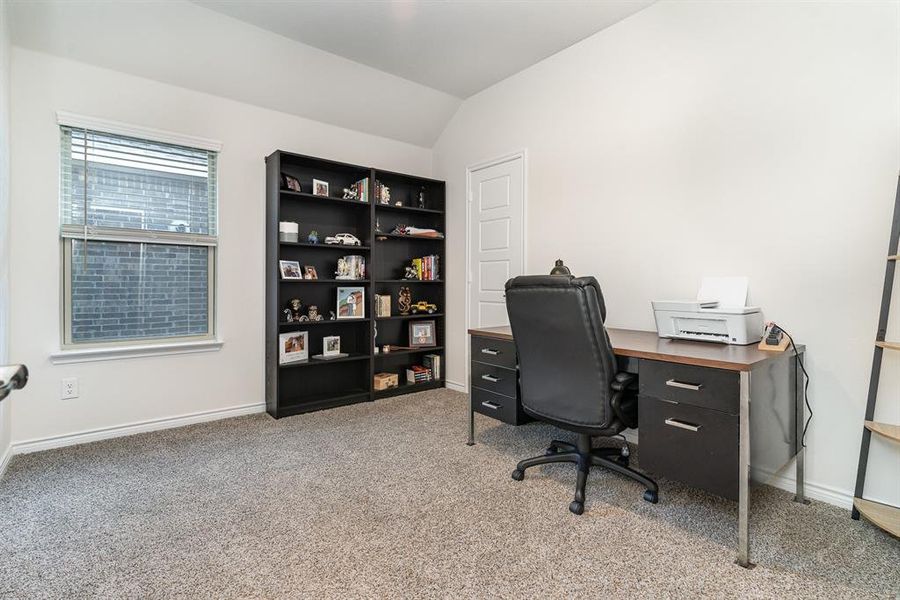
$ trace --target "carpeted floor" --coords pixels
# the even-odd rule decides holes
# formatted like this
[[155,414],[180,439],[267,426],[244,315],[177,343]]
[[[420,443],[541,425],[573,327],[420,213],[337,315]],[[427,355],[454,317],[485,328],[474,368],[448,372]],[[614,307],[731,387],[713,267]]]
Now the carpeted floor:
[[864,522],[853,522],[847,511],[816,502],[807,507],[792,503],[790,494],[763,485],[752,490],[752,556],[759,566],[749,571],[734,565],[736,504],[662,480],[658,506],[643,502],[641,486],[611,473],[594,469],[589,481],[585,515],[577,518],[568,512],[576,474],[569,465],[531,469],[522,483],[509,478],[518,459],[541,453],[550,437],[566,436],[537,423],[516,429],[480,418],[478,446],[465,446],[466,396],[439,390],[275,421],[263,414],[16,457],[0,486],[0,598],[169,597],[204,598],[416,598],[705,597],[828,598],[895,597],[900,589],[900,543]]

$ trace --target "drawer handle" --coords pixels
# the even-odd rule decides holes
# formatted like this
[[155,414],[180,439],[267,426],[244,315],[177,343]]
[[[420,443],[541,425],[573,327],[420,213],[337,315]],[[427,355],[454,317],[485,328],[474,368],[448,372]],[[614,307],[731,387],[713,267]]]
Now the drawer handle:
[[498,356],[500,353],[500,351],[494,349],[488,348],[481,348],[481,353],[493,356]]
[[682,382],[678,381],[674,379],[670,379],[665,382],[667,386],[690,390],[695,391],[699,391],[703,388],[702,384],[698,384]]
[[485,380],[492,383],[497,383],[501,381],[501,378],[498,378],[494,376],[487,374],[483,374],[482,376],[481,374],[481,379]]
[[688,423],[676,419],[668,418],[663,422],[667,425],[683,429],[694,432],[698,432],[701,426]]
[[490,401],[484,401],[480,404],[485,407],[494,410],[501,408],[501,405],[498,404]]

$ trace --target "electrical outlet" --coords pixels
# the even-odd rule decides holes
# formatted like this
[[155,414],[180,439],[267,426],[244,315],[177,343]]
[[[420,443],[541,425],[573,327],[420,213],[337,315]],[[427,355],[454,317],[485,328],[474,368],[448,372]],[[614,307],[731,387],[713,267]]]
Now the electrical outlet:
[[78,378],[67,378],[61,380],[61,399],[64,400],[77,398],[79,394],[78,385]]

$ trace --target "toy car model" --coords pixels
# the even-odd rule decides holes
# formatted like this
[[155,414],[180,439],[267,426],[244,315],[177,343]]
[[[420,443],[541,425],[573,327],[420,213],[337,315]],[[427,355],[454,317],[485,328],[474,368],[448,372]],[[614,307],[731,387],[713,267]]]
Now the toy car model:
[[323,243],[333,245],[343,245],[360,246],[361,242],[358,238],[351,234],[347,233],[339,233],[334,236],[327,236]]
[[413,314],[424,313],[432,314],[437,312],[437,305],[424,301],[419,301],[412,305],[410,309]]

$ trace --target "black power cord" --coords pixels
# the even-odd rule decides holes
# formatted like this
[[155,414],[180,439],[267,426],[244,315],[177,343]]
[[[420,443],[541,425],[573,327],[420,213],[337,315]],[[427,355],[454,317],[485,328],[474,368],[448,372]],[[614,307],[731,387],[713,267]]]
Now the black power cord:
[[810,377],[805,367],[792,337],[785,329],[776,323],[772,322],[771,326],[776,327],[786,335],[795,354],[796,359],[800,367],[805,378],[804,391],[804,402],[809,415],[803,427],[801,439],[801,446],[806,449],[805,437],[810,423],[813,416],[813,412],[809,400],[808,389],[810,382]]

